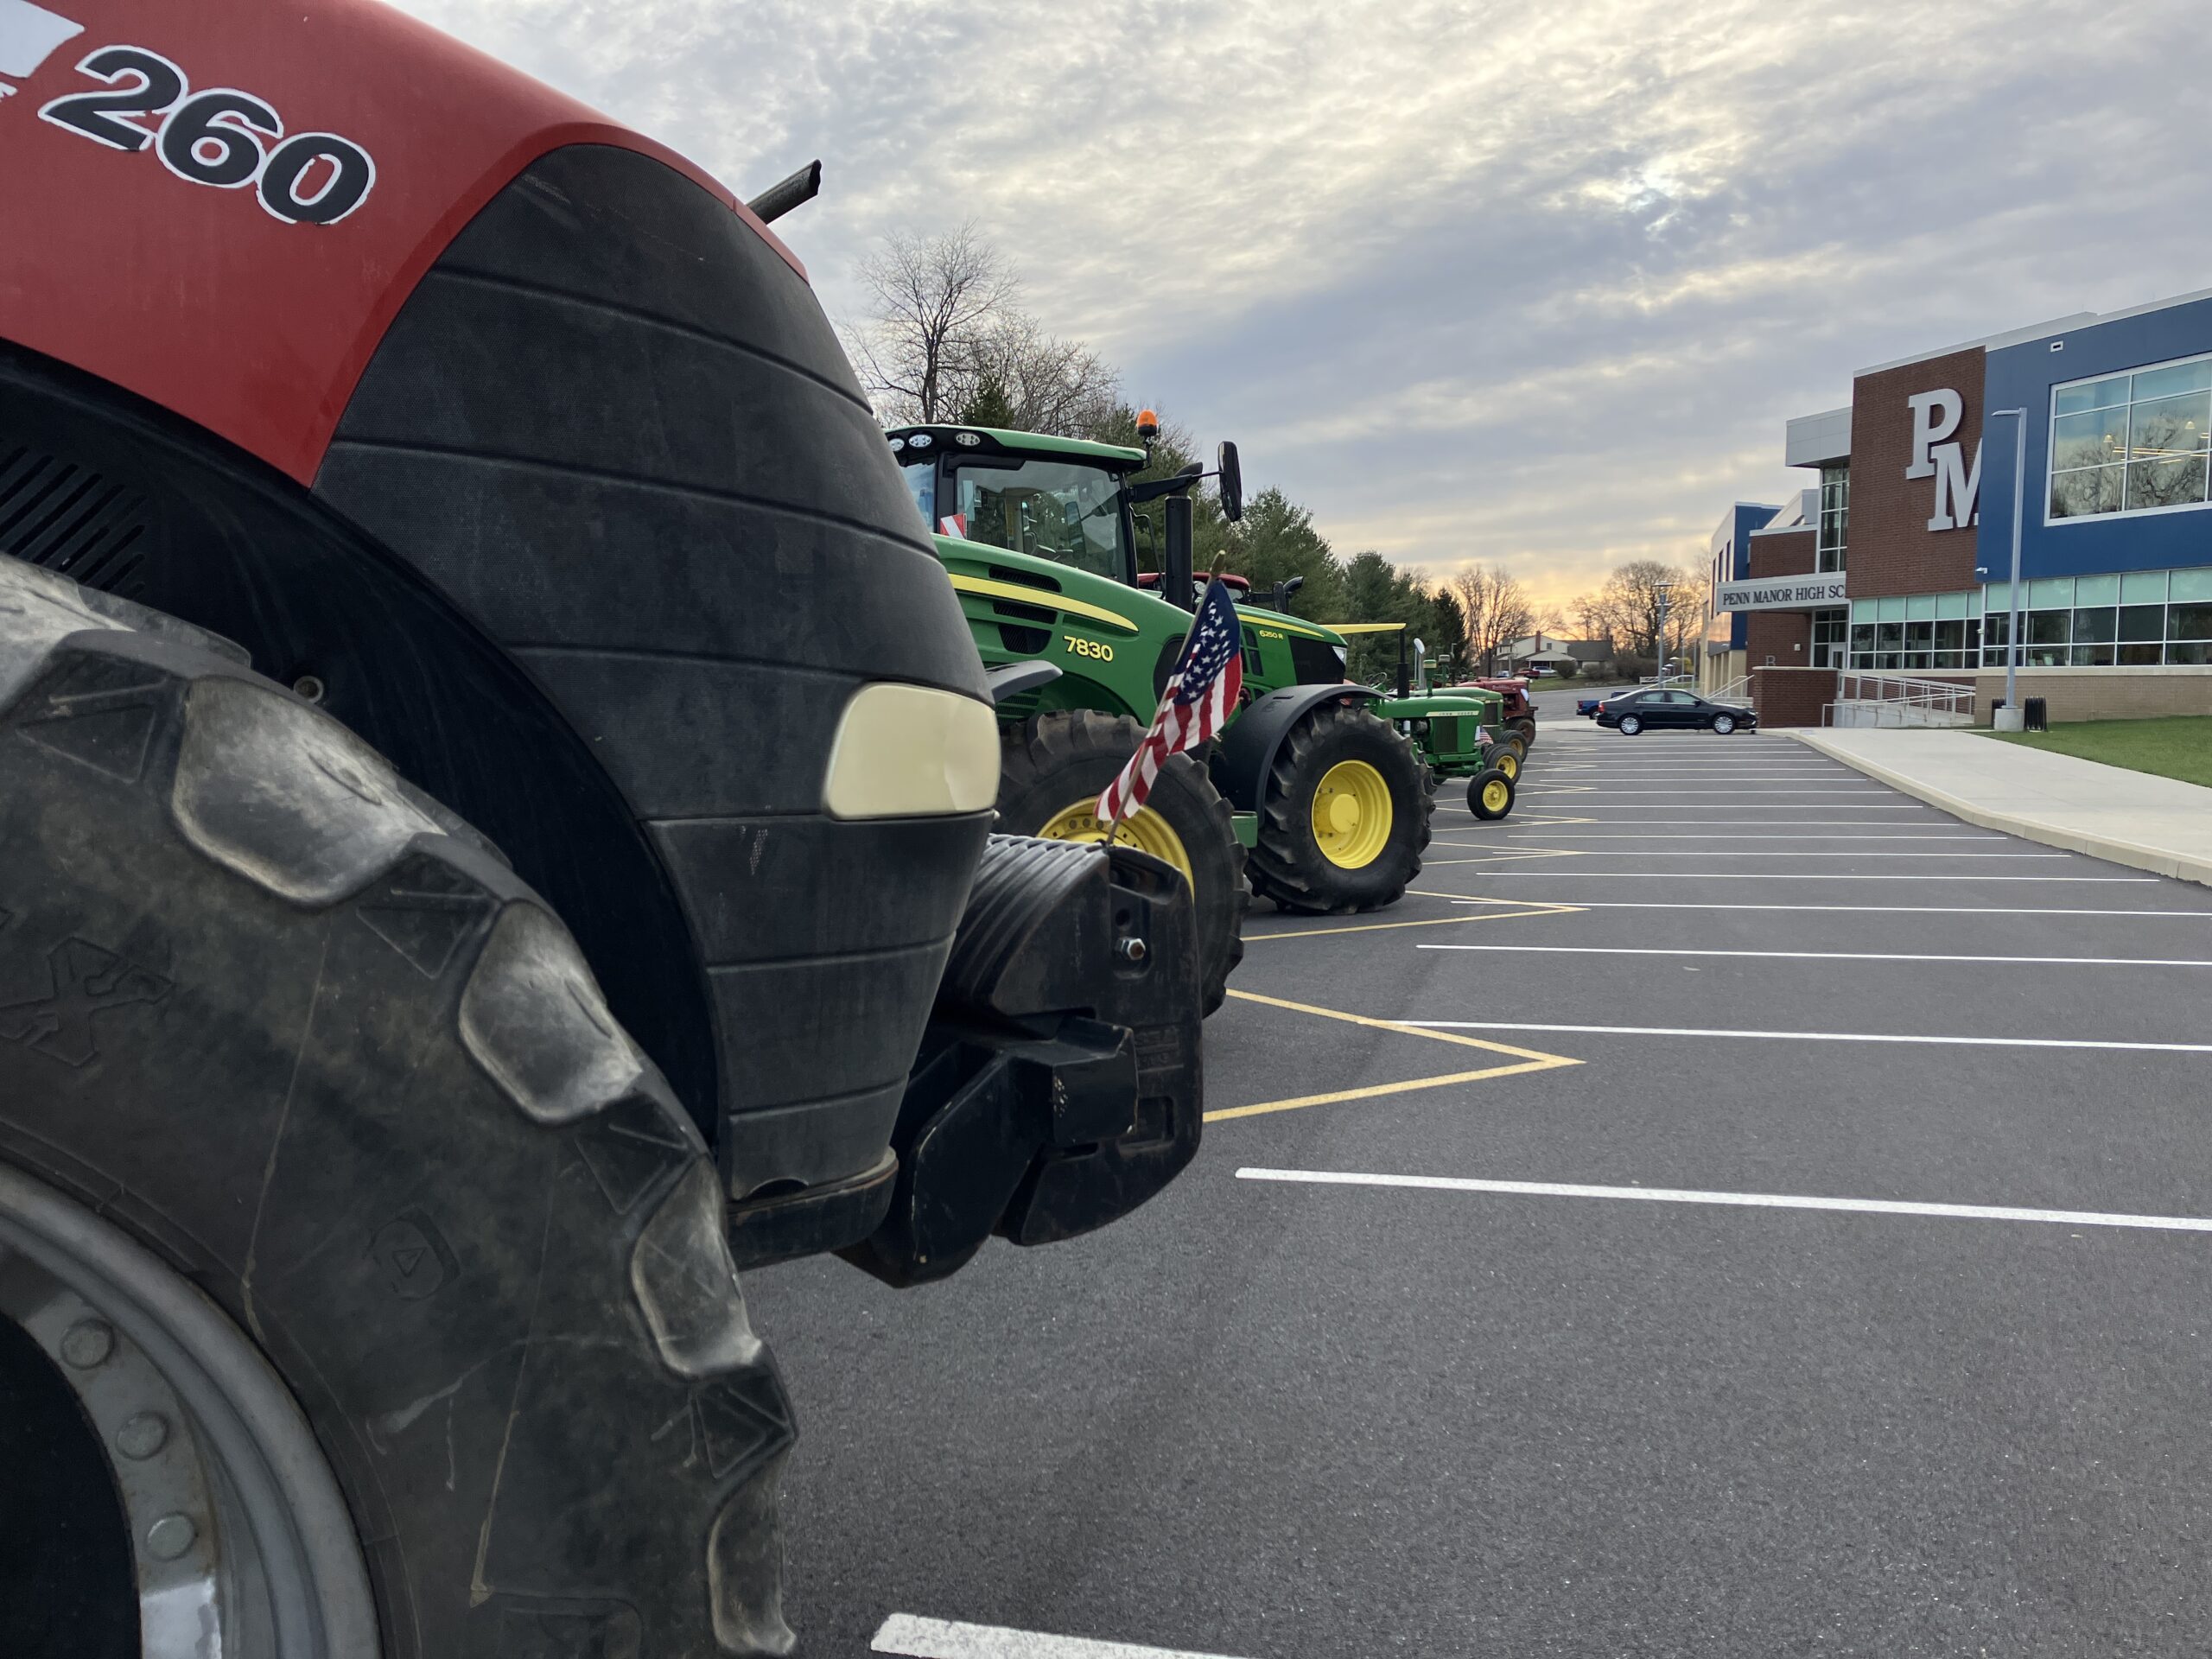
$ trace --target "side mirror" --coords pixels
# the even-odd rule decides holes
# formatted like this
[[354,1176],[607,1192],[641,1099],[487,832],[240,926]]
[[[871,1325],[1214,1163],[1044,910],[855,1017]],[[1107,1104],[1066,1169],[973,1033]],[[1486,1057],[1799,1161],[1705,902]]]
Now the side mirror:
[[1224,519],[1231,523],[1240,522],[1243,512],[1243,497],[1239,454],[1236,443],[1223,440],[1217,449],[1217,468],[1220,503]]

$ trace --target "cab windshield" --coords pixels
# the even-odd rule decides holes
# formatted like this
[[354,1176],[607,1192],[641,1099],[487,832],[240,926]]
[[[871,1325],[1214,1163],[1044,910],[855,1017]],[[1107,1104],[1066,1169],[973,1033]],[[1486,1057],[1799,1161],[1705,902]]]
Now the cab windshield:
[[982,458],[962,460],[953,475],[955,501],[933,504],[938,519],[958,513],[967,539],[1065,563],[1121,583],[1130,581],[1117,476],[1102,468],[1069,461],[1032,457],[1011,463]]

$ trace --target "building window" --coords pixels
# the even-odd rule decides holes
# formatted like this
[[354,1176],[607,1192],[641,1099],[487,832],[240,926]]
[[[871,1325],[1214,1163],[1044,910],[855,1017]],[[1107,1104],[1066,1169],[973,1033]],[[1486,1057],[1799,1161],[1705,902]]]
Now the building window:
[[[1844,668],[1847,640],[1852,632],[1847,607],[1833,607],[1813,612],[1810,665],[1818,668]],[[1872,650],[1871,628],[1866,649]]]
[[1848,464],[1826,465],[1821,469],[1820,517],[1816,532],[1816,572],[1840,572],[1845,569],[1847,537],[1849,472]]
[[2203,506],[2208,500],[2208,461],[2212,461],[2212,355],[2055,387],[2052,394],[2047,523],[2125,513],[2158,512]]
[[[2040,580],[2025,585],[2023,598],[2024,666],[2102,666],[2212,665],[2212,568]],[[2005,666],[2011,600],[2005,584],[1986,589],[1981,660],[1987,668]]]

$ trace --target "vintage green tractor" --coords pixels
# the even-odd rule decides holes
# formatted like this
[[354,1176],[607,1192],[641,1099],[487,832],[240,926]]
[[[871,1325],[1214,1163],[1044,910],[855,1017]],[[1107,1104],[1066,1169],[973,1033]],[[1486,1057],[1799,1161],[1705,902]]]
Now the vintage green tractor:
[[[1001,830],[1064,839],[1103,839],[1091,804],[1139,744],[1190,626],[1189,610],[1166,596],[1191,593],[1191,493],[1198,475],[1130,486],[1147,458],[1140,448],[979,428],[931,425],[898,428],[887,435],[918,512],[939,533],[936,544],[985,663],[996,671],[1036,672],[1036,683],[997,704],[1003,744],[999,809]],[[1205,1007],[1217,1007],[1242,950],[1241,919],[1254,891],[1284,908],[1330,914],[1369,910],[1394,903],[1419,870],[1430,833],[1433,783],[1420,747],[1381,692],[1345,680],[1346,645],[1337,632],[1274,611],[1244,605],[1243,681],[1249,700],[1205,758],[1173,757],[1142,811],[1117,827],[1116,838],[1164,859],[1191,880],[1198,909]],[[1160,502],[1166,575],[1138,571],[1132,508]],[[1224,507],[1241,512],[1233,448],[1225,445]]]

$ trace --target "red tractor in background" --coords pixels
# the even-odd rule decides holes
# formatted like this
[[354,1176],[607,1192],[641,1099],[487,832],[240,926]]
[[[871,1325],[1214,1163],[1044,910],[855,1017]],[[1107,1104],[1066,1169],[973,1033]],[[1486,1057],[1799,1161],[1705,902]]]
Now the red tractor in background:
[[0,1489],[0,1654],[224,1654],[227,1658],[786,1653],[775,1497],[792,1418],[736,1285],[741,1266],[830,1249],[897,1285],[951,1273],[995,1235],[1033,1245],[1099,1226],[1153,1195],[1195,1154],[1200,1116],[1196,969],[1188,888],[1144,855],[992,836],[1000,694],[984,669],[868,404],[796,258],[747,207],[677,156],[368,0],[0,0],[0,1409],[13,1459]]
[[1529,696],[1529,681],[1519,677],[1477,677],[1463,683],[1477,688],[1498,693],[1503,698],[1503,720],[1507,728],[1519,734],[1526,746],[1532,747],[1535,741],[1535,706]]

